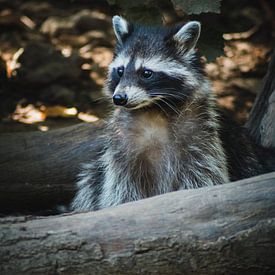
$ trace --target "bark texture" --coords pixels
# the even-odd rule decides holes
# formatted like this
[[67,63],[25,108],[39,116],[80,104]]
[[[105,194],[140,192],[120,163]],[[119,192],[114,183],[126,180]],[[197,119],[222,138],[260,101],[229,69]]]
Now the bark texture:
[[265,147],[275,147],[275,125],[274,121],[275,117],[275,52],[274,50],[268,69],[268,71],[264,79],[262,92],[261,90],[258,95],[255,101],[252,109],[250,115],[249,119],[246,125],[251,135],[259,145],[260,144]]
[[32,217],[9,217],[1,220],[0,231],[0,255],[1,261],[0,274],[7,274],[193,274],[275,274],[275,172],[253,178],[214,187],[179,191],[95,212],[50,217],[46,218]]
[[46,132],[33,132],[4,134],[0,135],[0,213],[12,213],[18,212],[22,213],[49,209],[58,204],[62,204],[70,201],[74,192],[74,184],[80,163],[84,163],[93,158],[92,148],[97,145],[93,143],[93,138],[100,134],[100,127],[85,123],[74,126]]

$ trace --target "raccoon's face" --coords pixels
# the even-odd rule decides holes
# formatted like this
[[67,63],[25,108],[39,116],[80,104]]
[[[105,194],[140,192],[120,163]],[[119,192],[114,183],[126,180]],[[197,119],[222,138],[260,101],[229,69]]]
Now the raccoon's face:
[[194,49],[200,34],[200,23],[195,21],[190,22],[181,27],[170,28],[158,27],[146,27],[129,24],[124,18],[117,16],[113,16],[113,25],[117,40],[117,46],[115,52],[114,58],[109,67],[108,77],[106,85],[106,92],[112,96],[114,104],[125,107],[129,109],[138,109],[143,107],[158,106],[165,104],[172,104],[184,101],[192,92],[198,88],[204,76],[200,61]]

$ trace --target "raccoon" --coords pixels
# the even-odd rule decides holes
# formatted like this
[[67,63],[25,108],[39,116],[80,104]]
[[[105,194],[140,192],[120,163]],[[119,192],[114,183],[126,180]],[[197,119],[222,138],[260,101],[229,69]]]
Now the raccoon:
[[193,21],[172,28],[143,26],[130,23],[120,16],[113,16],[113,26],[117,41],[113,60],[109,67],[108,75],[104,91],[111,97],[116,108],[104,127],[104,134],[98,138],[97,145],[94,150],[96,157],[82,167],[77,184],[77,191],[70,208],[75,211],[96,210],[169,192],[184,189],[196,188],[226,183],[230,181],[252,176],[272,170],[259,156],[260,150],[248,137],[244,131],[229,120],[225,120],[217,110],[215,99],[209,85],[196,45],[200,35],[201,26],[199,22]]

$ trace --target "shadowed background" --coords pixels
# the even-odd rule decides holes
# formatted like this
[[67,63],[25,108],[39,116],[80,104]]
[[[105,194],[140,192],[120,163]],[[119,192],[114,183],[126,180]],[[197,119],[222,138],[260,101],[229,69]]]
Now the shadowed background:
[[[220,105],[225,108],[241,123],[246,120],[256,94],[260,89],[274,43],[275,17],[273,1],[264,0],[254,1],[246,0],[222,1],[221,13],[202,13],[198,8],[207,10],[207,0],[204,6],[184,6],[185,1],[159,1],[155,9],[153,1],[128,1],[126,6],[123,0],[104,1],[76,0],[44,1],[0,0],[0,132],[11,132],[37,130],[44,131],[75,124],[84,121],[93,123],[107,116],[111,107],[101,90],[104,82],[107,67],[111,60],[115,41],[111,24],[111,17],[115,14],[121,14],[142,22],[156,24],[162,20],[168,25],[191,19],[201,20],[203,29],[200,46],[207,59],[206,70],[213,84],[213,89],[217,94]],[[212,6],[212,11],[219,11],[218,6]],[[219,4],[219,0],[211,2]]]

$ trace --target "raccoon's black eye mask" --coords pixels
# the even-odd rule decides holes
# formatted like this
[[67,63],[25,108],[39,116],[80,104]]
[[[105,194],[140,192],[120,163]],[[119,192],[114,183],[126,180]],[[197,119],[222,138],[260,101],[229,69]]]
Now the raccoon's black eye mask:
[[124,67],[122,66],[117,68],[117,73],[119,77],[122,77],[124,73]]
[[141,70],[140,74],[142,78],[149,79],[153,76],[154,72],[153,71],[149,69],[144,68],[142,69]]
[[[143,68],[139,70],[138,73],[139,74],[141,78],[145,79],[149,79],[153,76],[154,72],[152,70],[145,68]],[[121,79],[122,75],[123,77],[124,71],[125,70],[123,66],[121,66],[116,69],[117,76],[118,75]]]

